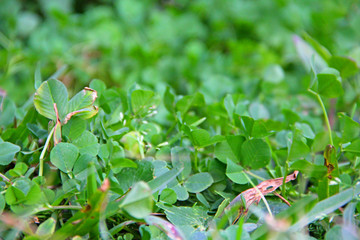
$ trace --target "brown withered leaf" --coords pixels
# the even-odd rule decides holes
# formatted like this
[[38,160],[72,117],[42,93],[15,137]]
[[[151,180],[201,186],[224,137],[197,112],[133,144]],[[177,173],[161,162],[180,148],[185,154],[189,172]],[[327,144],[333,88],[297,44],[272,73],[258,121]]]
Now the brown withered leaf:
[[[224,210],[229,210],[234,206],[243,202],[243,199],[245,202],[245,206],[241,207],[239,211],[240,211],[239,216],[242,214],[246,214],[246,213],[252,203],[256,202],[258,204],[263,196],[273,192],[283,184],[283,177],[278,178],[266,180],[260,183],[260,184],[253,188],[248,189],[242,192],[230,202],[228,206]],[[298,171],[294,171],[294,172],[286,177],[285,182],[286,183],[288,182],[296,179],[298,174]]]

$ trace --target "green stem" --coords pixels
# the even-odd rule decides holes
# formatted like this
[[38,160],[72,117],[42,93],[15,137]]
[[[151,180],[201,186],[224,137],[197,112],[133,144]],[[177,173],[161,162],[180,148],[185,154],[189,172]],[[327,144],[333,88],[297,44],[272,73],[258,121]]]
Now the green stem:
[[48,146],[50,142],[50,140],[53,134],[55,127],[53,127],[48,136],[42,151],[39,159],[39,176],[43,176],[43,164],[44,164],[43,162],[46,151]]
[[9,182],[10,182],[9,178],[8,178],[4,175],[1,173],[0,172],[0,176],[4,181]]
[[249,171],[244,171],[245,173],[249,175],[262,181],[263,181],[267,180]]
[[195,146],[195,150],[194,155],[195,153],[194,159],[194,163],[195,171],[199,172],[198,171],[198,150]]
[[288,159],[289,161],[288,156],[285,163],[284,172],[283,180],[282,189],[282,196],[285,197],[286,197],[286,178],[288,170]]
[[330,143],[333,147],[334,146],[333,141],[332,135],[331,128],[327,113],[326,109],[322,100],[319,94],[315,92],[310,89],[307,90],[314,95],[317,99],[322,109],[325,121],[329,134]]

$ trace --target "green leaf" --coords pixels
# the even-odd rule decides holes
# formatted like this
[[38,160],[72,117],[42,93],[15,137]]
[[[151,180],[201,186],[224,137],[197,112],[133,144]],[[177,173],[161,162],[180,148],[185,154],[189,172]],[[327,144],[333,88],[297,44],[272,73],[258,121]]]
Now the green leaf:
[[289,159],[290,161],[305,157],[306,156],[309,154],[310,150],[307,144],[303,141],[306,141],[300,136],[296,133],[292,140],[290,147],[289,154]]
[[125,211],[130,215],[135,218],[140,219],[144,218],[149,215],[152,211],[152,207],[153,203],[151,190],[147,183],[141,181],[137,183],[136,183],[129,193],[126,195],[124,199],[120,205],[120,208]]
[[202,94],[198,92],[193,95],[190,95],[182,97],[176,104],[176,110],[180,112],[181,114],[181,116],[183,116],[188,112],[191,107],[201,107],[205,105],[205,100],[203,94]]
[[300,134],[307,138],[312,139],[316,138],[315,137],[315,135],[313,131],[310,126],[306,123],[297,123],[299,122],[295,123],[295,125],[296,129],[300,130],[301,133]]
[[79,157],[76,161],[73,168],[73,173],[78,180],[85,180],[88,174],[88,172],[89,164],[92,162],[96,162],[96,157],[88,154],[83,154],[79,156]]
[[34,85],[36,90],[41,86],[42,82],[41,69],[41,65],[39,61],[36,66],[36,68],[34,76]]
[[164,99],[163,101],[166,108],[169,112],[174,113],[175,111],[175,97],[173,93],[171,92],[169,87],[167,87],[165,91],[163,99]]
[[54,104],[56,104],[58,111],[60,120],[63,121],[67,113],[68,95],[67,89],[63,83],[55,79],[50,79],[50,80],[43,82],[37,90],[34,97],[34,104],[37,111],[42,115],[46,117],[55,121],[57,120],[56,115],[54,108]]
[[[172,223],[179,228],[189,230],[187,231],[182,231],[188,236],[197,229],[205,229],[205,226],[207,226],[207,222],[209,218],[207,214],[207,210],[205,208],[197,206],[189,207],[183,207],[169,206],[164,204],[158,203],[157,206],[164,210],[167,218]],[[189,237],[185,238],[189,240]]]
[[232,122],[234,113],[235,109],[235,106],[232,95],[231,94],[227,94],[223,101],[224,103],[225,108],[228,114],[230,120],[231,120]]
[[318,89],[317,92],[322,96],[330,98],[335,98],[340,96],[344,94],[343,88],[342,87],[340,73],[335,69],[330,68],[323,70],[321,73],[317,74],[318,85]]
[[95,90],[100,97],[105,90],[106,90],[106,86],[104,82],[98,79],[94,79],[90,82],[89,86],[90,88]]
[[36,234],[44,238],[50,237],[54,232],[55,231],[56,223],[55,219],[51,217],[52,218],[49,218],[45,221],[39,225],[38,229],[36,230]]
[[321,179],[327,176],[327,168],[323,165],[316,165],[309,162],[305,160],[297,160],[299,161],[295,161],[291,166],[292,171],[293,170],[297,170],[304,174],[305,174],[310,177],[315,177],[313,178]]
[[234,182],[238,184],[244,184],[248,183],[248,181],[243,171],[245,169],[239,165],[228,159],[227,164],[226,172],[226,176]]
[[1,142],[0,145],[0,165],[7,165],[11,163],[14,159],[15,154],[20,151],[20,147],[16,145],[9,142]]
[[360,194],[360,186],[359,184],[354,187],[343,191],[326,199],[319,202],[303,217],[289,228],[289,232],[290,230],[292,232],[301,230],[302,228],[312,222],[317,220],[341,207],[346,204],[354,198],[359,194]]
[[[214,144],[223,140],[223,136],[218,135],[211,137],[208,131],[207,131],[203,129],[197,129],[193,130],[189,128],[187,128],[189,130],[185,130],[185,133],[188,135],[192,142],[194,146],[201,147],[205,147]],[[186,129],[186,125],[185,128],[183,129]]]
[[226,136],[226,140],[216,144],[214,153],[215,153],[216,158],[218,158],[221,162],[226,163],[227,163],[227,159],[229,159],[234,162],[239,163],[241,158],[241,147],[243,143],[245,140],[245,138],[239,135],[235,136]]
[[344,114],[345,113],[338,113],[338,115],[340,122],[340,127],[342,136],[341,137],[343,143],[345,143],[349,142],[358,138],[360,133],[360,124]]
[[242,145],[241,150],[241,152],[243,157],[242,161],[245,166],[248,166],[253,169],[258,169],[264,167],[270,162],[271,156],[271,151],[269,146],[266,142],[261,139],[253,139],[245,141]]
[[133,113],[136,115],[142,116],[147,114],[151,106],[152,108],[155,103],[154,99],[154,95],[155,95],[153,91],[146,90],[142,90],[138,89],[139,90],[134,90],[131,94],[131,105]]
[[192,193],[202,192],[203,191],[212,185],[213,181],[213,180],[210,174],[206,172],[202,172],[204,173],[198,173],[191,176],[185,181],[184,185],[187,190],[188,191]]
[[73,143],[74,145],[78,147],[80,154],[85,154],[85,153],[90,155],[95,156],[98,154],[100,146],[97,138],[95,135],[88,131],[84,131],[81,136],[74,140]]
[[6,190],[5,197],[6,202],[8,205],[12,205],[21,203],[25,201],[25,197],[26,197],[23,191],[22,191],[16,187],[12,186],[11,186]]
[[97,92],[94,90],[90,88],[85,88],[79,92],[73,97],[71,99],[68,103],[68,106],[67,113],[71,114],[72,112],[91,107],[95,101],[97,97]]
[[185,148],[179,147],[175,147],[171,149],[171,161],[173,168],[175,168],[179,170],[182,169],[182,171],[180,174],[179,179],[183,180],[187,178],[190,175],[192,167],[191,166],[190,151]]
[[359,156],[360,154],[360,139],[357,139],[355,140],[349,145],[344,148],[343,151],[348,152],[354,153],[355,154]]
[[70,173],[77,159],[79,152],[78,148],[74,145],[70,143],[58,143],[51,151],[50,156],[50,160],[52,164],[62,171],[66,173]]
[[[327,67],[327,64],[323,57],[321,56],[316,52],[312,46],[311,46],[301,38],[300,37],[295,35],[293,38],[294,43],[298,54],[303,63],[308,71],[312,70],[315,74],[316,74],[320,72],[325,68]],[[327,57],[328,54],[323,55]]]
[[356,74],[359,70],[359,69],[356,62],[353,60],[347,57],[338,56],[334,56],[330,59],[329,64],[329,66],[338,70],[339,71],[342,78],[347,78]]
[[166,188],[161,192],[160,197],[160,201],[164,202],[168,204],[172,204],[176,203],[177,199],[177,197],[176,193],[173,189],[167,188]]
[[111,158],[111,160],[110,162],[112,167],[112,171],[116,174],[120,172],[122,169],[127,167],[130,168],[137,168],[137,165],[133,160],[125,158]]
[[16,109],[16,105],[15,104],[10,98],[6,97],[1,97],[0,95],[0,107],[1,105],[0,112],[0,127],[6,127],[13,123],[14,121]]
[[13,169],[9,170],[9,174],[14,177],[19,177],[24,175],[28,169],[28,167],[25,163],[21,162],[17,163]]
[[86,121],[78,117],[72,117],[66,124],[62,126],[62,133],[63,135],[68,137],[70,140],[74,140],[81,136],[86,129]]
[[263,78],[265,81],[270,82],[276,84],[280,83],[284,79],[285,75],[284,71],[281,67],[280,65],[275,65],[275,64],[273,65],[269,65],[265,70],[263,74]]

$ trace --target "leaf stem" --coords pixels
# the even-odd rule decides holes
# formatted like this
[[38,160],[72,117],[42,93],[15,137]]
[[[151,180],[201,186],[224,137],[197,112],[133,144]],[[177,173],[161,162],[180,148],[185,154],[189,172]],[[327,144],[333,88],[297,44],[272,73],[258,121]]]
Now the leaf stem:
[[289,163],[288,165],[289,157],[287,157],[285,164],[284,171],[283,182],[281,190],[282,192],[282,196],[286,197],[286,177],[288,173],[288,171]]
[[5,175],[4,175],[1,173],[0,172],[0,177],[5,181],[9,183],[10,183],[9,177],[8,179]]
[[329,137],[330,143],[333,147],[334,146],[333,141],[331,129],[331,127],[328,117],[326,109],[322,100],[319,94],[310,89],[308,89],[308,92],[312,93],[317,99],[322,109],[326,125],[329,133]]
[[39,176],[43,176],[43,164],[44,164],[43,162],[46,151],[49,144],[54,131],[55,127],[53,127],[48,136],[42,151],[39,159]]

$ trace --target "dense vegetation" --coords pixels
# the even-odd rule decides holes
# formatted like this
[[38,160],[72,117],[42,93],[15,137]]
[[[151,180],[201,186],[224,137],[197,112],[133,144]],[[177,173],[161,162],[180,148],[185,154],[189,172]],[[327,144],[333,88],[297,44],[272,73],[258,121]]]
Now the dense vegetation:
[[360,73],[360,5],[358,1],[322,0],[256,0],[195,0],[145,1],[117,0],[78,1],[68,0],[36,1],[1,0],[0,12],[0,238],[7,239],[241,239],[359,239],[360,187],[359,183],[360,129],[359,121]]

